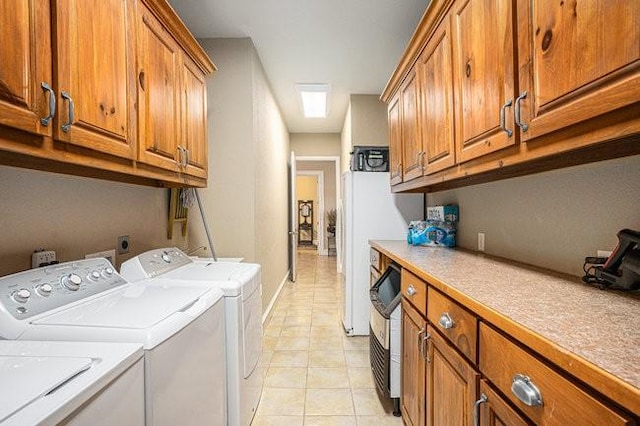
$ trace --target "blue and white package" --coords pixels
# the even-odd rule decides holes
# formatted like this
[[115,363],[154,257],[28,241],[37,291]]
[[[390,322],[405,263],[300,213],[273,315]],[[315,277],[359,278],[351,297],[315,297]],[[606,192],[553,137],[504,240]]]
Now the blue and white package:
[[447,222],[430,220],[415,224],[409,233],[410,235],[410,241],[411,245],[430,246],[455,247],[456,243],[455,237],[456,231],[454,224]]

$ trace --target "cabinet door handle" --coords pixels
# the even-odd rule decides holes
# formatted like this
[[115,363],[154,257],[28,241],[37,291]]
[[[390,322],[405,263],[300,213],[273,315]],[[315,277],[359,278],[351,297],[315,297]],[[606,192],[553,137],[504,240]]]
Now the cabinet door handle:
[[177,162],[181,169],[183,167],[184,161],[184,151],[183,153],[184,148],[181,146],[177,146],[178,157]]
[[507,107],[511,107],[513,103],[514,102],[510,99],[501,107],[500,112],[500,128],[507,133],[507,136],[510,137],[513,135],[513,131],[511,129],[507,129],[506,127],[505,120],[505,111]]
[[427,363],[431,363],[431,357],[429,356],[429,352],[427,347],[426,347],[428,342],[430,341],[431,337],[429,333],[425,333],[425,334],[421,342],[421,351],[423,354],[423,358],[425,359]]
[[146,92],[145,85],[145,73],[142,69],[139,73],[138,78],[140,86],[144,92],[145,90]]
[[190,152],[188,148],[183,148],[185,152],[185,158],[184,167],[186,168],[188,165],[190,161]]
[[417,292],[413,285],[409,285],[406,291],[407,295],[410,296],[414,296]]
[[69,105],[68,114],[68,119],[67,123],[63,124],[62,127],[63,132],[68,132],[73,124],[74,120],[74,115],[75,111],[74,104],[73,100],[67,92],[62,91],[61,94],[62,98],[68,101]]
[[55,92],[50,86],[50,85],[45,82],[41,82],[41,86],[44,91],[49,93],[49,112],[48,116],[40,119],[40,123],[44,126],[47,126],[55,115],[56,105],[56,97]]
[[522,402],[528,406],[534,407],[543,405],[541,393],[527,375],[516,374],[513,378],[511,389],[512,393]]
[[419,351],[420,356],[423,358],[425,358],[425,354],[423,349],[422,338],[423,334],[427,331],[425,330],[427,329],[423,328],[418,332],[417,336],[417,340]]
[[515,122],[520,128],[525,133],[528,129],[528,125],[522,122],[521,117],[521,101],[527,97],[527,91],[523,91],[516,99],[515,104]]
[[442,328],[446,329],[450,329],[454,327],[454,322],[449,313],[445,312],[446,313],[443,313],[439,319],[439,324]]
[[474,426],[479,426],[479,413],[481,404],[486,403],[488,400],[487,396],[483,393],[482,393],[479,399],[475,402],[474,407]]
[[424,172],[426,168],[425,165],[425,159],[426,153],[425,151],[421,151],[420,156],[420,167],[423,172]]

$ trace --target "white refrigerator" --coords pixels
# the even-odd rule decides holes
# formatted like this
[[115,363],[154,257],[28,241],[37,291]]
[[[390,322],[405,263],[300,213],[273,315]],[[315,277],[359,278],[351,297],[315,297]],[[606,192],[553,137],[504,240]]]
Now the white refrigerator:
[[340,262],[342,269],[342,323],[348,335],[369,335],[370,305],[369,290],[370,286],[369,263],[369,240],[406,240],[408,224],[411,220],[422,220],[424,216],[424,194],[391,194],[388,172],[353,172],[349,171],[342,174],[342,198],[340,212],[341,239]]

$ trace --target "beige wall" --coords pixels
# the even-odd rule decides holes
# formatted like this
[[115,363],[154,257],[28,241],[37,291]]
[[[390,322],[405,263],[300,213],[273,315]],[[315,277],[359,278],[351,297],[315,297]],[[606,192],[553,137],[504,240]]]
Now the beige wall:
[[[250,39],[207,39],[198,41],[218,66],[218,71],[207,79],[209,165],[208,187],[199,191],[204,206],[217,255],[223,257],[243,257],[251,261],[256,260],[255,231],[255,205],[256,157],[247,153],[253,152],[252,81],[250,50],[252,46]],[[208,246],[199,211],[192,209],[189,219],[193,225],[190,229],[189,238],[193,247]]]
[[304,156],[334,156],[336,157],[341,155],[341,145],[340,134],[336,133],[320,133],[316,134],[308,133],[292,133],[290,136],[290,149],[295,152],[297,157]]
[[352,108],[351,103],[349,103],[341,135],[341,174],[346,171],[348,171],[350,167],[350,155],[352,144]]
[[257,248],[257,260],[262,266],[263,296],[263,311],[267,308],[276,294],[279,287],[288,274],[288,182],[289,134],[255,49],[252,44],[251,52],[252,56],[254,123],[254,138],[258,155],[257,162],[257,178],[255,184],[257,193],[255,211]]
[[325,211],[336,208],[336,188],[335,165],[335,161],[297,161],[297,170],[316,170],[324,172],[324,197]]
[[582,268],[584,257],[596,255],[596,249],[612,250],[617,242],[616,233],[623,228],[640,229],[640,156],[624,158],[591,164],[427,195],[427,205],[454,203],[460,204],[460,220],[458,234],[458,242],[460,246],[476,250],[478,232],[485,232],[487,253],[578,276],[583,275]]
[[317,176],[312,176],[298,175],[296,179],[296,200],[312,200],[314,203],[314,210],[317,209],[317,205],[318,201],[317,196],[317,190],[318,180]]
[[342,154],[341,163],[341,173],[349,169],[350,155],[353,146],[388,146],[388,135],[387,112],[386,104],[381,101],[378,95],[351,95],[350,100],[341,135],[341,150]]
[[123,261],[146,250],[159,247],[174,246],[188,250],[187,243],[176,225],[173,240],[167,240],[168,190],[37,171],[0,166],[0,230],[2,237],[0,248],[0,276],[31,268],[31,252],[40,247],[55,250],[59,261],[66,261],[83,258],[85,254],[116,248],[117,236],[130,235],[130,254],[116,256],[117,266]]
[[[218,71],[208,81],[209,169],[209,187],[200,191],[217,253],[219,257],[239,256],[262,265],[263,296],[263,308],[267,307],[288,272],[287,166],[289,147],[289,139],[287,130],[251,40],[245,39],[208,39],[199,41],[217,65]],[[193,246],[206,245],[206,237],[199,215],[192,211],[189,218],[199,225],[191,228],[189,237]]]
[[380,100],[378,95],[350,95],[352,130],[352,146],[388,146],[388,136],[387,113],[386,104]]

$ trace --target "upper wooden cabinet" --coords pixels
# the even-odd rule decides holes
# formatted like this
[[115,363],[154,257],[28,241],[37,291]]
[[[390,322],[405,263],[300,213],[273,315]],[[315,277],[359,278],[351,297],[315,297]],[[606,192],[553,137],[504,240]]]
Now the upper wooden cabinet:
[[138,20],[138,121],[139,125],[138,148],[138,155],[141,162],[177,172],[180,171],[185,154],[178,150],[180,134],[180,74],[181,68],[180,48],[169,32],[166,31],[160,22],[143,3],[139,1]]
[[56,29],[55,34],[56,70],[58,97],[58,111],[54,135],[55,139],[120,157],[135,158],[135,110],[133,106],[135,99],[135,8],[133,0],[56,0],[55,5]]
[[518,9],[518,20],[520,24],[519,59],[521,74],[519,82],[520,88],[517,103],[520,109],[521,138],[526,141],[607,113],[640,101],[640,2],[633,0],[554,1],[550,0],[540,0],[531,3],[531,10],[524,8]]
[[422,143],[419,132],[420,127],[419,120],[418,85],[417,72],[414,70],[407,78],[400,90],[401,112],[401,136],[403,151],[402,157],[403,173],[403,180],[407,181],[422,175],[423,171],[422,164]]
[[514,65],[513,10],[511,1],[497,0],[463,0],[455,3],[453,13],[454,63],[454,75],[457,116],[457,161],[462,162],[496,151],[517,142],[514,130],[513,107],[515,90],[514,85]]
[[418,60],[418,70],[420,78],[420,119],[424,167],[424,174],[431,174],[454,165],[455,161],[454,114],[453,70],[452,61],[452,47],[450,17],[447,16],[434,35]]
[[402,138],[401,117],[399,96],[399,92],[389,103],[388,110],[388,121],[390,153],[390,180],[392,185],[394,185],[402,182]]
[[[444,0],[430,3],[407,48],[381,97],[385,103],[400,98],[402,130],[400,141],[404,173],[401,180],[395,174],[392,183],[394,192],[435,191],[640,153],[637,139],[640,134],[640,2],[635,0],[591,1]],[[412,120],[413,94],[418,93],[419,120]],[[390,142],[392,158],[395,144]],[[417,134],[422,143],[414,142]]]
[[7,0],[0,2],[0,35],[2,42],[2,59],[0,63],[0,124],[40,135],[50,136],[52,132],[56,98],[53,86],[51,61],[50,14],[49,3],[44,1]]
[[216,70],[215,66],[177,16],[166,0],[7,0],[0,3],[0,38],[3,42],[3,59],[0,63],[0,164],[158,186],[171,185],[205,186],[207,177],[206,94],[205,76]]
[[189,57],[184,56],[182,63],[182,136],[183,146],[186,158],[186,168],[185,173],[195,176],[207,178],[208,165],[207,114],[207,100],[206,83],[204,74]]

